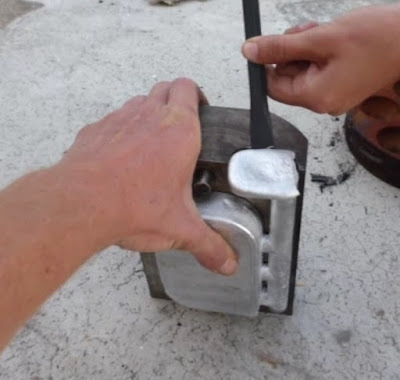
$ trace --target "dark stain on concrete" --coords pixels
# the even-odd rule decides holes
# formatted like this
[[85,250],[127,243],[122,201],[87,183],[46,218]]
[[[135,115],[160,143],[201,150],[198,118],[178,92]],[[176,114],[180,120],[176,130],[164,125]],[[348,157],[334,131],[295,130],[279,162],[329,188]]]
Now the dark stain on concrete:
[[21,0],[0,0],[0,28],[3,28],[11,22],[17,18],[27,13],[35,10],[43,6],[43,4],[36,2],[29,2]]
[[283,365],[283,363],[278,359],[274,357],[269,354],[262,351],[256,351],[255,354],[259,361],[269,364],[273,369],[277,369],[279,367]]
[[385,315],[385,311],[381,309],[382,310],[378,310],[376,313],[376,316],[380,317],[384,317]]
[[350,330],[340,330],[335,333],[334,336],[338,344],[341,345],[348,343],[351,339],[352,335],[352,331]]

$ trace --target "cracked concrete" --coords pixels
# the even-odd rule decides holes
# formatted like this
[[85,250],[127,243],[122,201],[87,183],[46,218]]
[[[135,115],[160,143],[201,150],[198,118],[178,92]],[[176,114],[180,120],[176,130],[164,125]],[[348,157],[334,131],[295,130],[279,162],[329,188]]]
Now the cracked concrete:
[[[290,317],[264,315],[250,319],[193,311],[168,302],[150,299],[138,255],[110,248],[91,260],[39,310],[0,358],[0,380],[39,379],[227,379],[231,380],[302,379],[400,379],[400,323],[399,294],[400,290],[398,249],[400,212],[399,191],[377,180],[358,165],[350,179],[341,185],[320,191],[318,185],[311,183],[310,172],[334,177],[343,166],[353,166],[355,162],[344,142],[342,130],[343,119],[316,115],[304,110],[272,103],[271,108],[303,131],[311,141],[299,268],[295,315]],[[249,107],[246,65],[239,52],[243,36],[240,0],[186,1],[174,7],[150,6],[146,0],[42,0],[45,6],[16,19],[0,30],[0,132],[0,187],[26,172],[55,162],[68,147],[81,126],[97,119],[121,104],[132,95],[146,92],[156,81],[184,75],[194,78],[201,84],[213,105]],[[302,1],[282,0],[278,2],[262,1],[264,32],[279,33],[290,25],[309,19],[325,20],[354,6],[391,1],[347,0]],[[4,6],[15,2],[0,0],[0,15],[5,15]]]

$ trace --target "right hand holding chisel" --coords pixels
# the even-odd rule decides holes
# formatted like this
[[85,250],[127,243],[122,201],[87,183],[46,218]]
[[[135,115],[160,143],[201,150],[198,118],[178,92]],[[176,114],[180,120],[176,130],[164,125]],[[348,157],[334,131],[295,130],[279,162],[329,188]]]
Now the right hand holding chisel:
[[368,97],[400,79],[400,46],[398,38],[400,34],[400,4],[365,7],[351,12],[326,24],[309,23],[289,30],[283,35],[276,35],[252,38],[243,45],[243,53],[246,58],[254,62],[268,65],[268,95],[278,101],[308,108],[319,113],[342,114],[360,103]]

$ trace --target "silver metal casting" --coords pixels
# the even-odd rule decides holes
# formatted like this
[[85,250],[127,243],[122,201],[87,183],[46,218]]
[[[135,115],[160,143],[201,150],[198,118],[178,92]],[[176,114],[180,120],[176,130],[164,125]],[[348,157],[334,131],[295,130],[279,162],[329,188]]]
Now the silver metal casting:
[[[202,196],[196,203],[204,220],[220,233],[229,242],[239,255],[239,271],[234,276],[228,277],[213,273],[202,267],[189,252],[175,251],[156,253],[156,259],[160,277],[166,293],[173,300],[188,307],[210,311],[249,316],[256,316],[261,306],[265,306],[277,313],[284,312],[288,305],[295,225],[296,199],[300,194],[297,188],[298,176],[295,163],[295,156],[291,151],[267,149],[241,151],[233,155],[228,166],[228,177],[231,190],[235,195],[215,192]],[[270,200],[269,234],[264,234],[265,228],[259,214],[249,201],[255,199]],[[268,254],[268,262],[262,259]]]
[[259,309],[259,297],[261,290],[260,265],[262,260],[261,255],[261,245],[263,233],[261,220],[249,202],[230,194],[218,193],[213,193],[197,202],[197,206],[204,220],[220,233],[235,249],[239,256],[239,270],[235,275],[228,277],[213,273],[201,266],[190,253],[175,250],[156,254],[156,258],[161,280],[168,296],[175,301],[188,307],[210,311],[249,316],[256,316]]
[[297,186],[299,176],[296,169],[294,153],[290,151],[269,149],[261,150],[247,150],[241,151],[232,156],[228,169],[228,177],[233,193],[241,197],[271,200],[270,230],[269,235],[263,236],[261,246],[264,254],[268,254],[268,264],[262,264],[260,269],[262,280],[267,283],[267,287],[262,289],[260,296],[260,305],[266,306],[277,312],[285,312],[288,303],[295,221],[296,205],[296,198],[300,195]]

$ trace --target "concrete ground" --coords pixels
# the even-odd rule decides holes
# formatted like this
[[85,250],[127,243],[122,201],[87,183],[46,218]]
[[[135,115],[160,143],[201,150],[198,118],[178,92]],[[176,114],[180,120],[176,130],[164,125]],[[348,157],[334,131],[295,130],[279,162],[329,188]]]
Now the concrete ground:
[[[59,291],[50,299],[23,329],[0,358],[0,379],[41,379],[208,379],[240,380],[253,379],[400,379],[400,326],[399,191],[374,178],[354,161],[343,139],[343,120],[273,103],[272,110],[296,125],[310,140],[310,149],[295,314],[291,317],[264,315],[251,319],[200,312],[150,298],[138,255],[111,248],[91,260]],[[30,170],[54,163],[69,146],[80,127],[99,118],[120,105],[130,96],[146,92],[157,81],[184,75],[198,80],[214,105],[248,108],[247,66],[239,51],[243,36],[240,1],[226,0],[188,1],[172,7],[148,5],[146,0],[43,0],[43,8],[17,0],[0,0],[0,187]],[[262,0],[264,33],[277,33],[294,24],[311,19],[326,20],[353,7],[379,2],[363,0]],[[317,185],[310,182],[310,173],[337,175],[342,165],[356,170],[348,181],[321,193]]]

